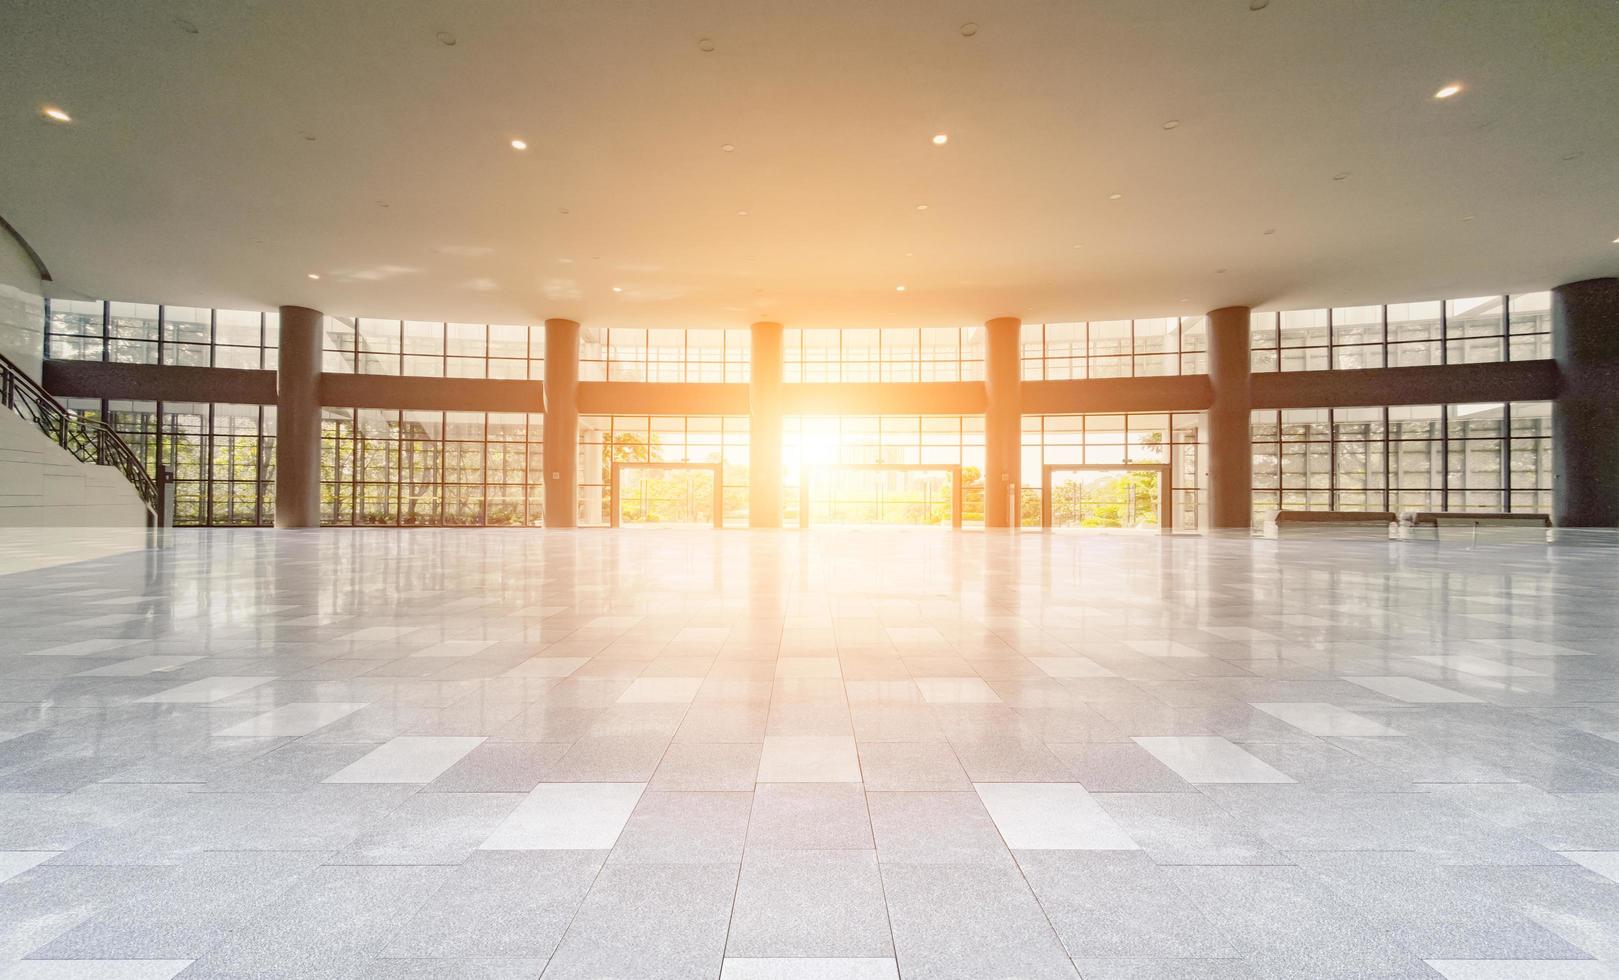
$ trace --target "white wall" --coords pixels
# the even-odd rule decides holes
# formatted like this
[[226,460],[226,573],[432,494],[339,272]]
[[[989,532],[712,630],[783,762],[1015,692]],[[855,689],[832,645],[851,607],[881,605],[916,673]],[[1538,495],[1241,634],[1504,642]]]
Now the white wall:
[[145,527],[147,512],[137,492],[121,472],[114,468],[81,462],[26,420],[9,409],[0,409],[0,527]]
[[27,254],[8,232],[0,229],[0,353],[20,367],[37,381],[41,379],[43,352],[43,302],[41,284],[34,266]]

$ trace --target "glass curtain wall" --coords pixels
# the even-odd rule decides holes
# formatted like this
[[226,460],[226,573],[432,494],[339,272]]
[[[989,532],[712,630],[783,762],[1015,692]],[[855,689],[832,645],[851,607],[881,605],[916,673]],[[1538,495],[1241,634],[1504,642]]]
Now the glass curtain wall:
[[1549,402],[1494,403],[1264,411],[1252,412],[1254,522],[1258,524],[1274,510],[1428,511],[1549,513],[1551,506],[1551,406]]
[[541,380],[544,376],[544,326],[439,322],[326,316],[323,323],[323,371],[330,373],[352,373],[402,376]]
[[1251,370],[1260,372],[1379,368],[1545,359],[1551,357],[1550,293],[1538,293],[1324,309],[1253,313],[1250,322]]
[[[1106,476],[1120,485],[1100,488],[1105,496],[1121,496],[1127,489],[1149,494],[1171,493],[1174,532],[1193,532],[1205,525],[1203,487],[1206,482],[1206,421],[1203,413],[1133,413],[1129,414],[1024,415],[1022,424],[1021,493],[1019,523],[1027,528],[1041,526],[1044,465],[1120,465],[1120,473]],[[1075,502],[1059,497],[1053,500],[1053,525],[1059,526],[1090,521],[1090,526],[1110,526],[1110,518],[1065,513],[1064,507]],[[1156,474],[1129,475],[1123,472],[1130,464],[1164,464],[1169,466],[1169,487],[1159,487]],[[1149,519],[1156,525],[1156,512]]]
[[[612,485],[613,462],[721,464],[721,506],[725,526],[746,526],[748,517],[749,473],[749,419],[745,416],[580,416],[577,477],[579,526],[605,526],[611,523],[615,489]],[[631,512],[631,500],[624,501],[626,518],[654,521],[682,518],[690,508],[686,505],[675,506],[691,492],[691,481],[676,471],[649,470],[637,476],[637,490],[642,509]]]
[[46,357],[56,359],[248,369],[275,369],[280,318],[277,313],[155,305],[138,303],[50,299],[46,300]]
[[1022,379],[1027,380],[1068,380],[1196,374],[1207,373],[1207,317],[1193,316],[1023,325],[1021,335]]
[[153,475],[160,461],[170,474],[175,500],[175,526],[271,526],[274,518],[275,406],[69,398],[63,402],[68,408],[105,421],[126,441]]
[[786,328],[783,335],[785,383],[947,382],[984,380],[984,332],[982,327],[940,327],[934,328],[829,329],[809,328]]
[[984,518],[984,488],[985,436],[982,416],[883,415],[879,416],[788,416],[783,422],[783,520],[789,527],[799,523],[800,489],[807,473],[812,481],[812,520],[839,523],[917,523],[949,526],[951,519],[950,487],[942,471],[835,470],[838,464],[909,466],[934,465],[961,466],[963,526],[982,526]]
[[537,526],[543,522],[543,415],[534,414],[327,408],[322,409],[321,470],[322,524],[333,525],[400,526]]
[[582,327],[580,331],[579,378],[583,381],[682,383],[747,383],[751,374],[751,332],[746,329],[659,329]]

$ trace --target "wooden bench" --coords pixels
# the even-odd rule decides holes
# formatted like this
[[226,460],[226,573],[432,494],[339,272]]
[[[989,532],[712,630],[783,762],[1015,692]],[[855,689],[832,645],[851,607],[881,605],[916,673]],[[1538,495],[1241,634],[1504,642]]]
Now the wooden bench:
[[1301,511],[1284,509],[1272,513],[1264,522],[1263,531],[1265,538],[1275,538],[1304,531],[1329,533],[1340,535],[1347,533],[1385,538],[1390,537],[1390,527],[1396,523],[1396,515],[1391,512],[1333,511]]

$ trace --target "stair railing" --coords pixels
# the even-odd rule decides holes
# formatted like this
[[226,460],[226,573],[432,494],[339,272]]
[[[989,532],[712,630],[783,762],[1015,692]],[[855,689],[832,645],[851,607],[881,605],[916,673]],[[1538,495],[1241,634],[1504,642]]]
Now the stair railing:
[[0,404],[36,426],[39,430],[82,462],[114,467],[122,473],[134,487],[155,521],[161,513],[159,489],[140,458],[122,438],[105,422],[68,409],[10,360],[0,354]]

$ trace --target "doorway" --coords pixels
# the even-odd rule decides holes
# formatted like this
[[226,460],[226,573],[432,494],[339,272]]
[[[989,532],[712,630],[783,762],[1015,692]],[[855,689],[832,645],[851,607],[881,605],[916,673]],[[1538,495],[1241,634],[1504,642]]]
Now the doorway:
[[723,526],[723,480],[721,463],[614,461],[611,473],[612,486],[611,527],[632,526]]
[[833,464],[804,467],[799,477],[798,526],[807,529],[812,523],[947,526],[958,529],[962,526],[962,466],[954,464]]
[[1063,528],[1171,532],[1173,528],[1172,495],[1169,491],[1169,467],[1165,465],[1071,464],[1046,464],[1042,472],[1041,525],[1043,529]]

